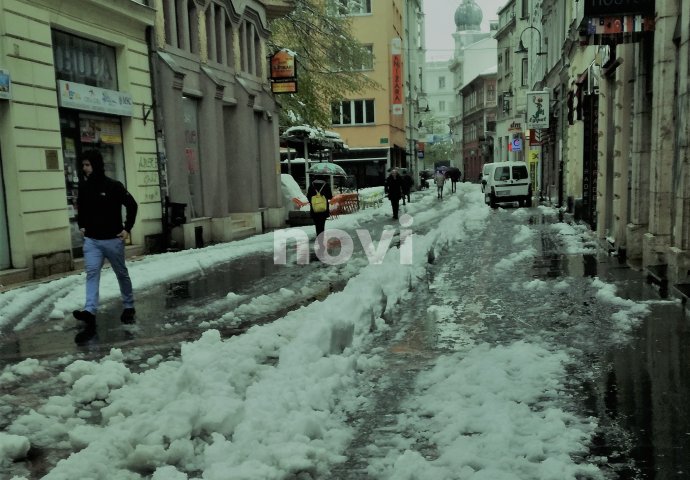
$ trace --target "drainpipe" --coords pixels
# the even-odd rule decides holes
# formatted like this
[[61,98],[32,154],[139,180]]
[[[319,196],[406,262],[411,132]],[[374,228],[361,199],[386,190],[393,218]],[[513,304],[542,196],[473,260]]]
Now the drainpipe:
[[158,95],[157,90],[157,78],[155,66],[153,58],[157,51],[155,44],[155,29],[151,26],[146,26],[146,36],[151,83],[152,104],[149,110],[153,112],[154,129],[156,138],[156,153],[160,192],[161,204],[161,219],[163,235],[163,249],[167,251],[170,246],[170,240],[171,226],[169,220],[169,202],[167,172],[167,159],[165,154],[164,137],[162,127],[159,131],[157,127],[163,123],[160,120],[160,114],[157,102]]

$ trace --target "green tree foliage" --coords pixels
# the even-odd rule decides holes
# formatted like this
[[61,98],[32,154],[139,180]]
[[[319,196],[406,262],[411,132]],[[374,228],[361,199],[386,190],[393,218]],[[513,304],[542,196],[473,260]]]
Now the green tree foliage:
[[447,125],[441,120],[436,117],[432,114],[423,115],[422,121],[422,125],[427,135],[436,135],[436,141],[425,144],[425,149],[424,168],[432,168],[435,163],[441,161],[452,161],[458,155],[456,146],[452,142],[450,138],[447,134]]
[[281,127],[304,124],[327,128],[331,126],[331,104],[347,98],[366,88],[377,88],[378,84],[368,77],[361,67],[372,62],[370,52],[359,43],[352,35],[350,17],[338,15],[332,6],[332,0],[295,0],[295,9],[287,16],[274,20],[271,24],[272,35],[269,47],[270,52],[285,48],[296,54],[298,82],[298,92],[294,94],[284,94],[277,96],[283,107],[280,120]]

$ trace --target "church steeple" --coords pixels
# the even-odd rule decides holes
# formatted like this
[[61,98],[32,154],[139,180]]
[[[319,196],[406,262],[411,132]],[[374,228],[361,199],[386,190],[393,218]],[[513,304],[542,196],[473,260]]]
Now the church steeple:
[[480,26],[483,18],[483,14],[481,8],[476,4],[475,0],[463,0],[463,3],[456,9],[454,18],[456,26],[456,31],[475,30],[480,30]]

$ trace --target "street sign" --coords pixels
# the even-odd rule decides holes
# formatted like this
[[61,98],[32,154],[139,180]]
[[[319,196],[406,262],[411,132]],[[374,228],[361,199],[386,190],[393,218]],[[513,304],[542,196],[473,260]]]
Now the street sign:
[[532,129],[541,129],[549,127],[549,91],[534,91],[532,92],[527,92],[527,128]]
[[514,138],[509,145],[509,151],[516,152],[520,152],[522,149],[522,140],[519,138]]

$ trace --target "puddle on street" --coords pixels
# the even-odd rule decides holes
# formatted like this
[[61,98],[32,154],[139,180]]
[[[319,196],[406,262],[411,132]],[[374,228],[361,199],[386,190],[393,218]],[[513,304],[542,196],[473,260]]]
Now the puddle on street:
[[[84,337],[78,322],[69,316],[63,320],[54,320],[16,332],[8,332],[0,345],[0,365],[30,357],[41,358],[78,353],[92,354],[96,356],[105,354],[112,348],[146,343],[151,344],[168,342],[178,331],[174,326],[178,324],[197,324],[205,319],[204,305],[216,299],[224,297],[230,292],[241,294],[248,291],[264,279],[284,266],[275,264],[271,254],[246,257],[217,266],[200,276],[174,282],[142,291],[136,291],[136,323],[131,326],[123,326],[120,321],[121,306],[119,298],[101,305],[97,317],[97,328],[93,335]],[[190,318],[189,307],[184,315],[177,311],[183,305],[188,306],[199,305],[195,318]],[[164,330],[160,327],[169,323],[173,328]],[[180,342],[183,338],[172,338]]]
[[599,408],[597,413],[604,424],[616,424],[632,435],[630,455],[643,479],[690,479],[690,375],[690,324],[686,313],[678,305],[660,304],[653,306],[652,312],[639,328],[635,339],[624,348],[608,353],[606,357],[607,372],[603,372],[596,388]]

